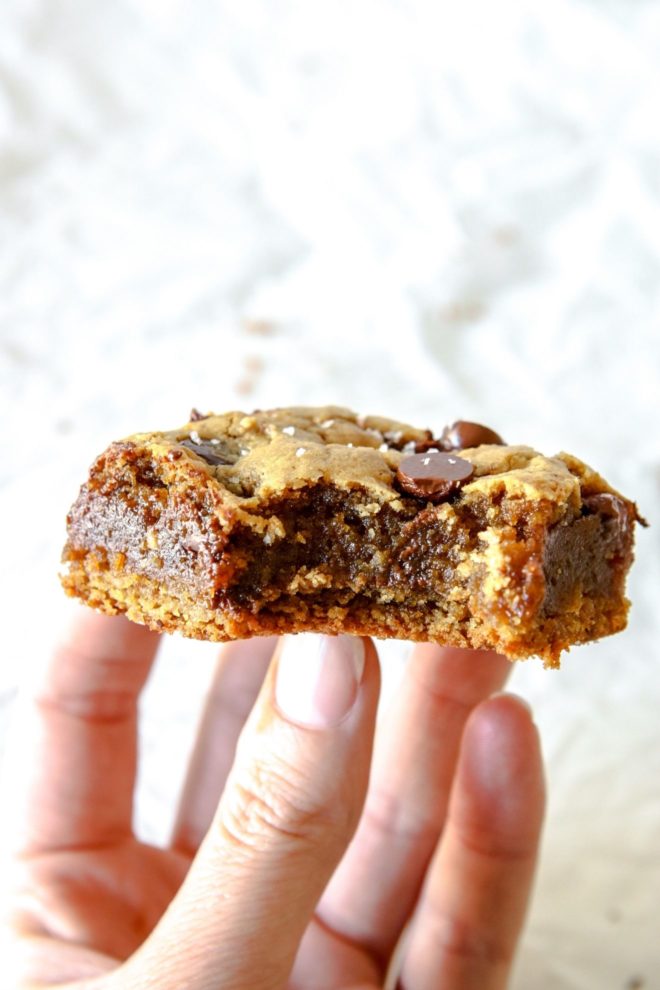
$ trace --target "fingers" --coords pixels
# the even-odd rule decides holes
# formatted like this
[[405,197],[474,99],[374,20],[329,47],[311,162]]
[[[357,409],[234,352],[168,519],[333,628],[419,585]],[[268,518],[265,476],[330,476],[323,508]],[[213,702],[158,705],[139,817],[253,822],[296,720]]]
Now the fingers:
[[404,954],[399,986],[404,990],[473,990],[504,990],[528,902],[536,861],[544,807],[544,788],[539,739],[526,706],[517,697],[502,695],[481,704],[469,719],[463,739],[445,832],[429,873],[412,922]]
[[511,667],[509,660],[490,652],[442,648],[427,643],[414,649],[400,690],[377,735],[373,769],[365,808],[355,837],[319,905],[318,916],[325,926],[351,942],[365,945],[385,968],[418,896],[423,877],[442,830],[462,732],[472,708],[502,686]]
[[229,643],[222,650],[207,699],[185,781],[173,832],[172,843],[176,849],[191,855],[196,852],[210,825],[235,756],[236,742],[261,687],[277,641],[273,636]]
[[9,840],[18,851],[30,853],[84,845],[88,847],[108,843],[131,833],[133,799],[137,754],[137,699],[149,673],[159,642],[157,635],[120,617],[109,617],[83,609],[38,680],[33,691],[19,708],[16,733],[13,738],[15,778],[9,782],[15,813]]
[[[379,686],[379,670],[372,643],[349,636],[327,637],[288,636],[270,668],[259,697],[240,738],[234,764],[216,814],[181,889],[155,931],[122,972],[127,986],[139,985],[148,972],[162,990],[254,986],[265,989],[285,986],[302,935],[323,889],[347,845],[360,816],[367,785]],[[195,947],[184,963],[180,962],[180,945]]]

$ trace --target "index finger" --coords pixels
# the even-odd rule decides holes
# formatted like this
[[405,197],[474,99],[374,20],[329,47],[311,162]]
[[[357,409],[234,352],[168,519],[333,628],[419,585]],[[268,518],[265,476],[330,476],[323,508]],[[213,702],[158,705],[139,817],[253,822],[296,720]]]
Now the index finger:
[[151,669],[160,636],[119,616],[104,616],[82,608],[71,627],[27,697],[20,701],[16,729],[10,741],[8,774],[13,815],[11,845],[19,852],[29,854],[83,846],[87,848],[112,843],[132,834],[133,795],[137,765],[137,699]]

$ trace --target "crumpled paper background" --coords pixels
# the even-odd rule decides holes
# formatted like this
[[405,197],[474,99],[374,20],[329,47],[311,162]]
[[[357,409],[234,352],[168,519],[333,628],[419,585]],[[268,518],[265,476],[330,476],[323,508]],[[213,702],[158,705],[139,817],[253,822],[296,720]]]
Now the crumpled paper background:
[[[659,570],[660,406],[660,6],[650,0],[576,0],[440,3],[422,0],[360,0],[330,4],[289,0],[115,0],[5,0],[0,9],[0,352],[3,659],[0,671],[0,729],[5,729],[17,683],[69,610],[55,582],[65,513],[93,457],[110,440],[135,430],[176,426],[194,404],[202,409],[335,402],[440,428],[458,416],[485,421],[512,441],[581,455],[637,503],[655,526],[639,534],[630,627],[623,635],[566,654],[561,672],[544,671],[534,659],[515,668],[510,685],[532,702],[543,735],[550,790],[549,814],[535,899],[513,982],[515,990],[611,990],[660,987],[657,906],[660,892]],[[138,822],[143,833],[163,840],[214,650],[170,640],[145,698]],[[405,658],[404,644],[384,646],[386,694],[394,689]]]

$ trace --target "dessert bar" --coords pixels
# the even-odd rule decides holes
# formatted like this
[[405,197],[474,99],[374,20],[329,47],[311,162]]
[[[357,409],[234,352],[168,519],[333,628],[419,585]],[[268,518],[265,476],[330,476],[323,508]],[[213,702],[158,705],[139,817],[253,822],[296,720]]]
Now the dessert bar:
[[439,434],[378,416],[359,416],[344,408],[324,407],[204,415],[194,410],[189,423],[176,430],[138,434],[113,444],[98,457],[69,514],[63,583],[67,592],[108,613],[122,613],[153,628],[211,641],[297,631],[347,632],[498,650],[513,659],[539,654],[550,667],[569,646],[622,630],[628,609],[623,583],[632,560],[636,506],[571,454],[546,457],[527,446],[507,445],[491,429],[461,420]]

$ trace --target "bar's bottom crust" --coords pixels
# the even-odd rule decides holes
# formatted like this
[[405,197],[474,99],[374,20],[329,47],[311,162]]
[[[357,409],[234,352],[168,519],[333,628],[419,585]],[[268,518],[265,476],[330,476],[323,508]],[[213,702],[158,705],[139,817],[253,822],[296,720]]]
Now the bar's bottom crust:
[[185,637],[217,642],[289,632],[348,633],[377,637],[433,642],[448,646],[499,650],[512,660],[538,655],[543,658],[546,667],[558,667],[560,654],[569,647],[619,632],[626,626],[629,601],[623,597],[577,595],[568,614],[540,617],[533,629],[527,624],[517,637],[515,628],[453,613],[446,603],[432,602],[411,605],[350,592],[324,591],[303,596],[285,594],[253,611],[234,604],[229,608],[216,609],[181,588],[173,589],[158,581],[123,568],[118,556],[110,560],[104,551],[76,552],[63,579],[65,591],[106,614],[121,614],[158,632],[178,632]]

